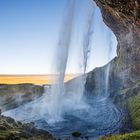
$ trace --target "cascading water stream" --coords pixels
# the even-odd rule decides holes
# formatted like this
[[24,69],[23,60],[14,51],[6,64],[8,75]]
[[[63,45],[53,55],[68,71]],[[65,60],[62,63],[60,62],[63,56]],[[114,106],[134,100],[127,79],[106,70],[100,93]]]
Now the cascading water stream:
[[[106,67],[105,74],[105,97],[108,97],[109,95],[109,78],[110,74],[109,76],[110,72],[110,64],[109,62]],[[107,32],[107,39],[108,45],[107,58],[108,63],[110,60],[111,60],[112,52],[112,45],[113,47],[112,40],[112,32],[111,34],[108,30]]]
[[83,61],[82,65],[83,71],[83,75],[80,82],[81,84],[80,83],[80,88],[83,89],[79,92],[81,92],[80,95],[81,93],[81,98],[80,98],[81,100],[85,90],[85,85],[87,76],[86,72],[87,72],[88,61],[90,52],[91,52],[91,38],[93,34],[93,23],[94,25],[93,21],[95,13],[95,10],[96,8],[94,4],[89,10],[89,11],[86,24],[85,27],[85,31],[83,37],[82,51],[83,53]]
[[90,47],[91,43],[91,39],[93,32],[93,22],[95,11],[94,5],[92,9],[90,9],[89,14],[87,21],[87,24],[85,28],[86,29],[83,39],[83,69],[84,75],[86,73],[87,69],[88,60],[89,54],[91,51],[91,45]]

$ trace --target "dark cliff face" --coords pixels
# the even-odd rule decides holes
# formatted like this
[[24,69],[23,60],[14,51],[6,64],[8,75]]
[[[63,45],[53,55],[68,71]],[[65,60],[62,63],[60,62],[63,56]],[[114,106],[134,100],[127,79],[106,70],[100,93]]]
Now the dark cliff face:
[[[116,58],[111,62],[110,63],[110,77],[109,75],[110,82],[109,87],[110,85],[110,90],[118,90],[121,88],[129,88],[140,82],[140,1],[138,0],[94,0],[99,8],[100,8],[103,18],[105,24],[113,31],[117,38],[118,43],[117,50],[117,58]],[[87,80],[86,86],[87,92],[95,84],[97,84],[91,79],[95,79],[90,75],[94,75],[96,74],[101,72],[99,71],[105,71],[106,67],[105,65],[103,68],[99,68],[90,72],[88,77]],[[105,79],[103,78],[100,82],[102,86]]]
[[116,71],[118,74],[119,78],[123,80],[124,80],[124,78],[126,83],[123,84],[127,84],[127,80],[129,80],[129,82],[137,82],[140,78],[140,1],[138,0],[95,0],[95,1],[99,7],[100,7],[105,24],[113,31],[117,38],[118,42],[118,51],[117,49],[118,58],[116,62]]
[[112,30],[118,38],[123,34],[127,34],[131,29],[133,30],[137,28],[139,28],[140,24],[140,1],[138,0],[94,0],[101,10],[104,21]]

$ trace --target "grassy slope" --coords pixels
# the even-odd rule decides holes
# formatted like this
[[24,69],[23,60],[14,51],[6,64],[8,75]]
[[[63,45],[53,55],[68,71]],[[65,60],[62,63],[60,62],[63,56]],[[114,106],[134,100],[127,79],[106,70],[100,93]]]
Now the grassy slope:
[[134,132],[121,135],[115,135],[107,137],[100,138],[100,140],[140,140],[140,131],[134,131]]
[[50,134],[46,131],[37,129],[34,124],[31,123],[23,124],[19,122],[17,122],[13,119],[9,117],[5,117],[0,115],[0,140],[55,140],[55,138],[53,138],[51,134]]
[[129,99],[128,103],[128,107],[132,121],[132,123],[133,129],[138,130],[140,130],[140,92],[138,95],[131,99]]

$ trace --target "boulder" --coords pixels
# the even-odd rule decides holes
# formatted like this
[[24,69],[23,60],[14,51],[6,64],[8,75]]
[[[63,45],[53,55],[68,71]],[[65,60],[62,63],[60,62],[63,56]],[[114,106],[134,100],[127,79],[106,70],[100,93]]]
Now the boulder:
[[55,138],[48,132],[44,130],[38,129],[35,127],[34,123],[30,123],[22,124],[21,122],[17,122],[13,119],[9,117],[1,116],[0,117],[0,140],[22,140],[20,139],[29,140],[55,140]]
[[73,132],[72,135],[74,137],[80,137],[81,135],[81,133],[77,131],[78,132]]

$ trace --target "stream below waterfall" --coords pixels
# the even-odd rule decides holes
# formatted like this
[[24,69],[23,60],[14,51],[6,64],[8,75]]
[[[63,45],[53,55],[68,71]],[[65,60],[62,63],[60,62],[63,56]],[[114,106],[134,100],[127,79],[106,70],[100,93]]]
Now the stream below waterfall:
[[[123,126],[123,121],[122,123],[123,117],[123,111],[119,109],[107,98],[101,97],[88,97],[83,101],[86,102],[86,107],[80,108],[72,108],[74,109],[70,111],[66,111],[63,115],[63,120],[52,123],[47,122],[47,116],[48,118],[47,112],[41,114],[41,109],[36,106],[39,106],[43,105],[42,101],[43,97],[36,99],[36,101],[31,102],[21,106],[17,108],[3,113],[4,115],[12,117],[16,119],[17,120],[24,122],[34,122],[36,125],[38,127],[46,130],[53,134],[56,138],[64,139],[69,138],[70,140],[85,139],[97,140],[98,137],[110,134],[119,133],[121,130]],[[76,138],[72,137],[72,132],[78,132],[82,133],[80,138]]]
[[104,99],[106,98],[100,99],[95,98],[93,99],[87,99],[89,107],[87,110],[87,108],[83,109],[75,110],[73,112],[69,112],[64,115],[64,120],[53,124],[51,125],[47,124],[44,120],[37,120],[36,123],[40,128],[44,128],[48,130],[57,137],[62,139],[63,138],[68,138],[75,139],[70,135],[74,132],[79,132],[82,134],[81,137],[86,139],[87,138],[92,140],[97,138],[102,135],[106,135],[115,133],[119,133],[119,132],[122,127],[122,121],[121,123],[122,115],[122,111],[121,111],[115,107],[115,105],[108,99]]

